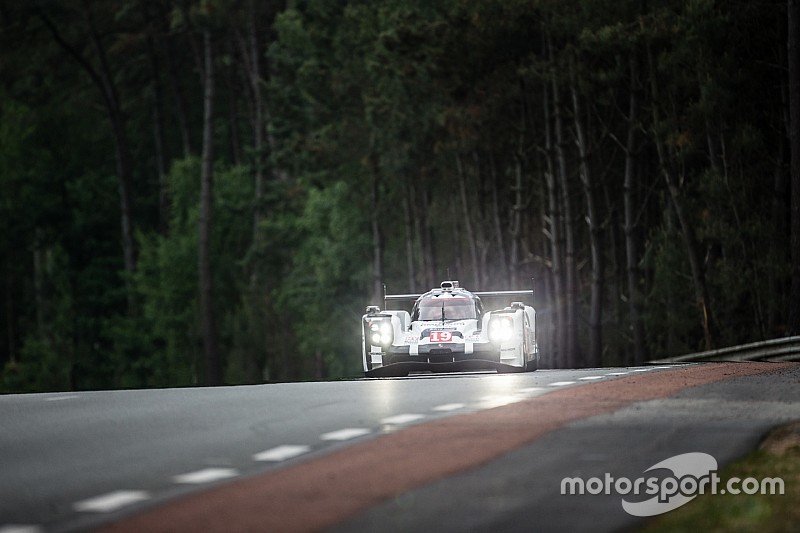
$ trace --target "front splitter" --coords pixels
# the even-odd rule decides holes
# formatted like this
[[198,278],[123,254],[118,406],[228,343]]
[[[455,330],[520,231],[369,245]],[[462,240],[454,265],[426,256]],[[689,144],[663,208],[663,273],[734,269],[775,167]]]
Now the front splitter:
[[502,373],[523,372],[523,368],[495,361],[478,359],[460,360],[462,361],[440,362],[414,361],[408,361],[393,363],[364,372],[367,377],[390,377],[405,376],[412,372],[431,372],[435,373],[458,372],[480,370],[495,370]]

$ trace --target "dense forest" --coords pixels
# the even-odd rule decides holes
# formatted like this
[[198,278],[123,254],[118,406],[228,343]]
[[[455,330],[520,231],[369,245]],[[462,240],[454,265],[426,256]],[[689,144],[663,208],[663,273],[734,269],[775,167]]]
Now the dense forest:
[[360,371],[360,317],[367,304],[380,304],[384,283],[390,292],[423,291],[449,277],[476,291],[534,288],[545,367],[635,364],[654,358],[797,333],[800,270],[800,214],[792,219],[792,177],[800,179],[800,111],[797,0],[273,0],[5,0],[0,9],[0,392],[207,385],[356,376]]

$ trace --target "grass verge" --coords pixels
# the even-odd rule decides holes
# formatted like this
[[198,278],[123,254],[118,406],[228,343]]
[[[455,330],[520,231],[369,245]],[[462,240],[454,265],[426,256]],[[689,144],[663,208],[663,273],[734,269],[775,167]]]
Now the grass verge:
[[784,532],[800,530],[800,421],[773,430],[763,441],[758,450],[721,470],[718,475],[722,481],[719,487],[725,487],[729,479],[735,477],[743,480],[750,477],[760,480],[777,477],[784,480],[784,495],[740,494],[700,495],[688,504],[648,522],[641,531],[645,533],[666,532],[674,533],[703,531],[716,532]]

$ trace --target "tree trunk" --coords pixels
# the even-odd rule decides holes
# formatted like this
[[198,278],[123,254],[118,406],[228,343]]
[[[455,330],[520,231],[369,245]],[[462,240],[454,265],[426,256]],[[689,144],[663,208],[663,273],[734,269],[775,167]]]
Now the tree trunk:
[[660,129],[660,118],[658,109],[659,91],[652,52],[648,45],[648,62],[650,70],[651,94],[653,102],[652,108],[654,133],[654,139],[660,171],[666,183],[673,210],[678,220],[687,254],[691,272],[696,303],[701,316],[701,321],[704,337],[704,349],[710,351],[713,347],[713,337],[711,332],[712,316],[709,301],[708,291],[702,264],[700,260],[697,241],[693,226],[682,204],[682,192],[671,171],[668,166],[666,148],[661,138]]
[[597,206],[596,189],[589,162],[589,150],[584,119],[577,87],[577,78],[573,61],[570,65],[572,102],[573,106],[575,132],[579,158],[579,169],[587,204],[587,222],[589,229],[592,272],[590,314],[589,320],[590,336],[590,348],[585,365],[592,367],[599,367],[602,363],[602,338],[604,293],[604,265],[602,225]]
[[[780,88],[783,134],[778,142],[777,151],[774,161],[771,219],[773,235],[771,240],[774,253],[774,262],[781,264],[792,264],[791,225],[791,154],[790,140],[792,128],[790,96],[790,78],[788,62],[789,46],[795,47],[795,56],[799,56],[798,28],[800,16],[795,6],[795,16],[787,12],[788,17],[795,19],[785,26],[782,17],[775,17],[778,24],[778,33],[787,43],[787,47],[779,49],[778,64],[787,65],[787,74]],[[768,334],[790,334],[789,327],[791,310],[786,309],[795,303],[786,301],[786,297],[773,299],[768,306]],[[791,296],[791,286],[777,276],[771,275],[768,279],[768,294],[773,295],[781,294]],[[794,25],[794,46],[789,42],[789,28]],[[797,90],[800,93],[800,82],[795,74]],[[791,2],[786,6],[791,10]],[[791,284],[791,273],[788,281]],[[790,169],[787,174],[786,167]]]
[[511,288],[515,290],[519,288],[519,283],[518,268],[520,261],[520,254],[519,249],[520,245],[521,219],[523,207],[522,188],[523,166],[521,154],[515,154],[515,181],[513,189],[514,193],[514,203],[512,206],[509,221],[509,253],[508,260],[510,275]]
[[7,326],[7,338],[8,362],[12,365],[16,364],[17,360],[17,320],[16,311],[14,303],[14,287],[16,286],[12,270],[14,263],[12,259],[13,251],[6,257],[5,296],[5,307]]
[[498,188],[498,180],[495,161],[493,157],[490,161],[491,167],[491,171],[490,175],[491,179],[492,217],[492,227],[497,254],[500,262],[500,267],[503,278],[503,282],[511,288],[515,288],[511,284],[511,268],[507,259],[507,254],[503,234],[500,212],[500,206]]
[[410,196],[408,185],[402,201],[406,255],[406,265],[408,280],[408,289],[411,293],[416,292],[416,273],[414,253],[414,230],[412,222],[411,208],[409,201]]
[[263,213],[262,205],[263,199],[265,159],[264,158],[265,144],[265,113],[261,87],[262,79],[259,46],[256,24],[256,15],[254,2],[249,0],[247,4],[249,23],[246,36],[237,31],[235,40],[238,44],[244,72],[248,87],[250,124],[252,130],[254,195],[253,231],[252,242],[254,247],[259,239],[259,228]]
[[426,291],[435,285],[436,279],[436,275],[435,258],[433,248],[433,237],[428,218],[428,210],[429,202],[424,179],[417,185],[411,184],[411,196],[414,200],[411,204],[414,221],[414,229],[416,237],[420,250],[420,269],[422,277],[422,282]]
[[555,307],[556,295],[553,287],[554,279],[552,268],[548,268],[548,264],[552,266],[552,241],[548,229],[551,223],[549,202],[550,198],[549,190],[547,195],[540,195],[540,227],[545,238],[538,241],[541,268],[545,269],[544,275],[538,275],[539,287],[533,304],[537,311],[536,322],[536,330],[537,338],[540,348],[540,355],[539,368],[558,368],[555,352],[556,336],[554,326]]
[[159,216],[159,231],[161,235],[167,235],[169,228],[169,199],[166,178],[167,170],[166,155],[164,145],[164,114],[163,87],[160,75],[161,67],[152,34],[147,36],[147,47],[152,73],[153,95],[153,129],[154,151],[159,190],[158,210]]
[[204,104],[203,129],[203,142],[199,223],[198,262],[202,335],[206,369],[206,384],[212,386],[221,385],[223,381],[222,368],[218,345],[214,298],[213,277],[211,261],[213,194],[213,120],[214,108],[213,104],[214,94],[213,49],[209,30],[203,32],[205,62],[203,72]]
[[186,108],[186,99],[177,74],[178,70],[176,62],[174,57],[175,53],[174,46],[171,40],[171,36],[167,35],[164,39],[164,52],[166,61],[167,73],[167,77],[174,102],[174,106],[175,116],[182,144],[183,157],[187,157],[194,154],[188,123]]
[[565,340],[565,360],[567,367],[572,368],[579,366],[582,358],[579,351],[577,330],[578,326],[577,305],[577,279],[574,234],[574,222],[572,212],[572,200],[570,194],[569,179],[564,151],[565,141],[563,131],[563,121],[559,88],[555,70],[552,75],[554,121],[555,125],[555,147],[558,166],[558,171],[560,198],[563,212],[565,243],[565,282],[566,296],[565,305],[566,309]]
[[711,324],[712,320],[706,281],[699,255],[698,245],[694,229],[683,206],[681,198],[682,194],[680,189],[668,168],[665,158],[663,143],[657,139],[656,144],[660,167],[667,186],[672,206],[680,227],[686,249],[690,267],[697,306],[701,314],[701,319],[704,337],[704,350],[713,350],[713,339],[711,331]]
[[564,298],[563,254],[563,242],[561,230],[562,224],[562,215],[558,182],[555,177],[554,153],[550,114],[550,104],[547,83],[543,88],[543,105],[545,129],[545,154],[546,162],[545,179],[547,184],[549,215],[549,237],[551,245],[551,265],[553,293],[551,319],[553,334],[551,338],[551,350],[550,358],[552,367],[568,367],[565,353],[566,345],[566,322]]
[[[474,287],[486,289],[489,282],[489,275],[488,258],[490,251],[490,245],[486,236],[484,226],[484,203],[480,201],[473,203],[469,212],[471,221],[474,225],[475,238],[479,254],[478,263],[478,275],[476,275]],[[485,190],[483,166],[480,159],[480,155],[477,149],[472,152],[473,163],[477,177],[477,185],[467,190],[477,190],[479,198],[482,198]]]
[[118,180],[121,208],[122,241],[125,269],[130,274],[136,270],[135,246],[133,234],[131,185],[132,168],[129,142],[127,136],[125,120],[118,94],[106,55],[95,26],[88,3],[83,1],[84,9],[89,26],[91,39],[100,63],[100,76],[106,97],[107,106],[112,124],[113,135],[115,142]]
[[628,124],[625,152],[625,163],[623,193],[624,199],[624,224],[629,315],[633,336],[634,364],[639,365],[646,361],[648,357],[642,314],[642,295],[640,289],[641,278],[639,270],[639,259],[638,242],[636,236],[637,217],[634,209],[636,205],[636,160],[638,121],[639,108],[637,83],[638,75],[638,63],[636,58],[633,54],[630,60],[630,92]]
[[789,300],[789,309],[788,332],[792,335],[800,335],[800,0],[788,0],[788,63],[789,67],[790,149],[791,162],[790,167],[791,199],[790,245],[791,255],[791,290]]
[[369,167],[371,182],[370,207],[370,217],[372,233],[373,262],[372,277],[372,295],[371,302],[375,305],[383,305],[384,295],[384,280],[383,263],[384,245],[382,232],[380,227],[379,206],[379,173],[377,157],[373,152],[369,157]]
[[[786,249],[785,244],[790,235],[787,226],[787,206],[786,199],[790,198],[789,185],[785,170],[785,161],[787,149],[786,140],[782,139],[778,144],[778,153],[775,159],[771,208],[772,227],[773,235],[771,240],[776,260],[786,263],[790,257],[791,251]],[[782,302],[776,305],[776,301],[768,302],[767,313],[767,328],[768,336],[774,335],[780,329],[785,311]],[[768,276],[768,295],[782,294],[783,281],[776,276]]]
[[[132,170],[129,141],[127,137],[125,120],[112,74],[106,58],[105,52],[94,24],[88,3],[83,1],[83,11],[87,23],[90,40],[99,58],[100,70],[95,69],[84,56],[64,39],[53,22],[43,12],[38,11],[39,16],[60,46],[80,64],[101,92],[111,125],[115,149],[115,156],[120,202],[121,237],[125,272],[130,274],[136,271],[136,260],[135,243],[133,235],[131,184]],[[133,302],[129,294],[129,305]]]
[[[243,161],[242,156],[242,149],[238,124],[238,118],[239,112],[238,107],[238,98],[227,98],[228,118],[228,137],[231,161],[236,166],[241,166]],[[238,89],[234,74],[229,67],[226,71],[225,82],[228,90],[228,94],[237,94]]]
[[461,155],[457,153],[456,160],[459,182],[459,189],[461,202],[463,227],[466,234],[466,239],[470,256],[470,264],[472,272],[472,284],[469,286],[477,286],[481,279],[477,248],[477,239],[473,224],[474,216],[470,209],[467,192],[467,179]]
[[249,78],[253,99],[253,122],[252,126],[253,132],[254,164],[255,168],[254,179],[255,200],[254,219],[254,244],[258,239],[259,227],[263,215],[262,208],[264,181],[264,133],[265,129],[264,118],[264,108],[261,87],[262,78],[261,77],[260,52],[256,27],[256,16],[254,2],[251,0],[247,3],[250,14],[249,40],[250,50],[250,59]]

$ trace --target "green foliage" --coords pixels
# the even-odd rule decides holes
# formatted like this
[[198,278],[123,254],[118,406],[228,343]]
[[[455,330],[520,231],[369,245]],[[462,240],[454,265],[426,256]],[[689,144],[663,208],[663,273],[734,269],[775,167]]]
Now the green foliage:
[[[200,166],[196,158],[176,162],[168,176],[169,194],[173,199],[169,235],[139,235],[140,250],[139,267],[134,277],[134,287],[141,311],[127,326],[127,331],[135,331],[136,335],[120,333],[114,337],[122,342],[116,349],[128,354],[134,373],[147,376],[140,386],[197,385],[202,366],[197,299],[198,289],[197,278],[198,203],[188,199],[198,198]],[[222,316],[229,316],[237,306],[242,274],[240,262],[249,244],[249,231],[247,214],[251,212],[252,184],[245,169],[231,168],[217,171],[214,204],[214,232],[213,239],[216,305]],[[223,339],[232,335],[223,329]]]
[[662,327],[648,328],[648,343],[654,348],[652,355],[655,357],[694,352],[702,350],[702,333],[696,320],[697,306],[691,286],[691,276],[679,231],[674,228],[674,221],[668,225],[655,230],[648,243],[648,253],[645,257],[645,266],[652,274],[651,288],[647,297],[646,324],[662,324]]
[[79,348],[87,348],[86,344],[80,345],[77,340],[78,318],[75,313],[75,303],[70,284],[67,258],[63,249],[57,247],[44,254],[40,275],[47,281],[42,281],[41,328],[25,338],[21,347],[18,360],[7,361],[1,383],[3,390],[21,392],[48,390],[62,391],[74,388],[74,368],[78,362]]
[[294,331],[300,353],[313,354],[324,361],[332,375],[352,374],[361,365],[349,354],[358,353],[360,342],[359,324],[364,305],[365,281],[369,262],[368,241],[362,229],[367,223],[363,216],[364,211],[352,207],[361,203],[356,192],[343,182],[337,182],[325,189],[310,189],[303,213],[297,222],[300,238],[293,254],[292,267],[277,295],[276,311],[294,317]]
[[[536,277],[541,316],[553,316],[556,258],[564,265],[567,222],[571,222],[578,287],[577,314],[582,326],[589,315],[590,250],[574,123],[583,122],[606,250],[604,321],[606,363],[623,363],[630,344],[623,207],[626,137],[633,120],[634,207],[647,341],[652,355],[666,356],[702,347],[702,319],[685,243],[663,175],[671,176],[697,241],[716,345],[726,345],[782,334],[788,277],[784,72],[783,12],[770,2],[489,0],[399,1],[294,0],[283,3],[166,2],[114,1],[82,5],[60,0],[32,5],[14,1],[0,12],[0,264],[0,388],[7,391],[196,385],[205,373],[198,310],[197,256],[202,94],[198,76],[201,32],[209,31],[215,44],[216,90],[214,126],[213,285],[227,383],[354,376],[359,370],[359,318],[372,290],[374,250],[382,249],[383,281],[390,287],[426,288],[447,273],[478,289],[500,289]],[[137,237],[137,271],[123,274],[117,154],[107,101],[117,98],[131,158],[131,217]],[[561,121],[566,175],[553,192],[572,201],[574,221],[550,211],[548,183],[558,171],[554,148],[556,110]],[[261,61],[255,91],[250,79],[255,56]],[[372,214],[377,216],[382,241],[373,243]],[[628,116],[631,95],[638,99],[638,116]],[[584,110],[574,116],[573,94]],[[554,86],[559,87],[560,107],[555,109]]]

